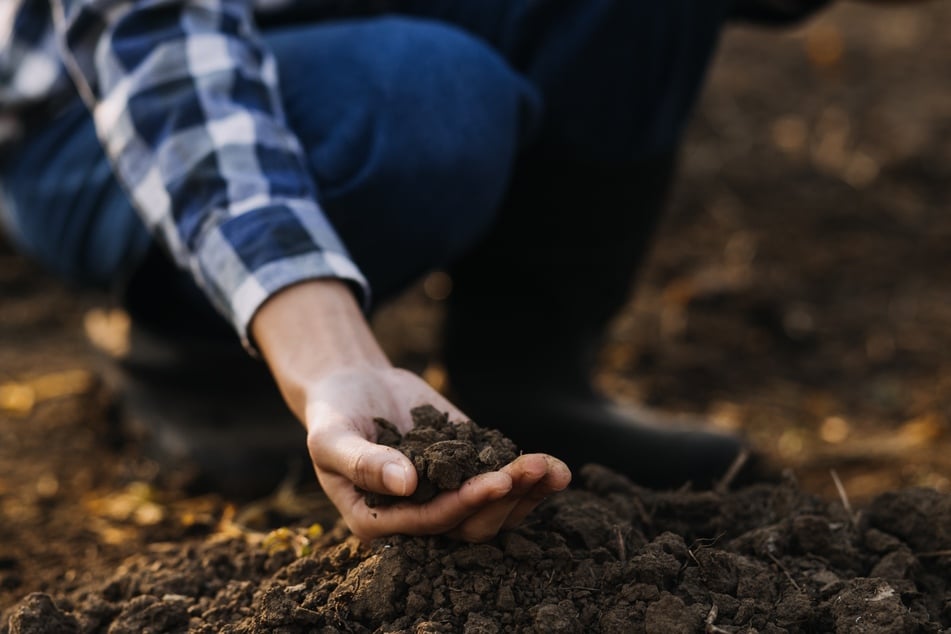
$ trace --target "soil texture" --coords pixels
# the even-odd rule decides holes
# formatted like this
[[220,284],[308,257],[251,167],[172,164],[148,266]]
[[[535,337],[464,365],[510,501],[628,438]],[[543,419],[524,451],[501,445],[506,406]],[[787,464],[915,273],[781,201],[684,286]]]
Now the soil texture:
[[794,484],[754,486],[728,494],[683,491],[662,493],[639,488],[615,473],[592,465],[582,471],[583,488],[554,495],[521,527],[485,544],[460,545],[441,538],[388,538],[363,547],[340,528],[316,540],[303,552],[294,538],[257,541],[238,536],[185,547],[163,544],[132,558],[100,585],[55,598],[35,592],[14,606],[2,634],[81,632],[398,632],[402,633],[599,632],[620,634],[690,632],[940,632],[951,627],[951,499],[927,488],[883,494],[857,514],[799,491]]
[[458,489],[464,481],[479,474],[500,469],[518,456],[518,451],[514,443],[497,430],[483,428],[471,421],[450,422],[448,413],[441,412],[430,405],[423,405],[410,411],[415,427],[402,436],[396,426],[382,418],[374,419],[380,430],[377,443],[397,448],[412,461],[418,475],[418,484],[413,494],[406,498],[366,492],[364,498],[370,508],[408,500],[413,503],[422,504],[432,499],[442,491]]

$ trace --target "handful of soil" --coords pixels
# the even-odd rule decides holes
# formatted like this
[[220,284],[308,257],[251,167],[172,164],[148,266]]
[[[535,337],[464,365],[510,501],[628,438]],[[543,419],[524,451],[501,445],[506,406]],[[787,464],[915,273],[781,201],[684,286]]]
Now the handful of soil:
[[391,422],[381,418],[374,419],[380,429],[377,442],[398,449],[412,461],[418,475],[418,485],[414,493],[407,497],[392,496],[365,491],[365,501],[369,507],[385,506],[404,501],[422,504],[434,498],[441,491],[458,489],[464,481],[481,473],[497,470],[514,460],[520,454],[514,443],[497,430],[484,428],[471,421],[450,422],[448,413],[441,412],[431,405],[424,405],[410,410],[414,427],[403,436]]

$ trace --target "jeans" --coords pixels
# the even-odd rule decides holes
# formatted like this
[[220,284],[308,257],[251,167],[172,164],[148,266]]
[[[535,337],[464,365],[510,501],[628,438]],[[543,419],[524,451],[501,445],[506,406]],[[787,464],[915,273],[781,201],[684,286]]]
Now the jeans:
[[[527,155],[622,164],[674,150],[730,6],[723,0],[401,0],[398,13],[266,26],[263,36],[277,57],[288,123],[302,141],[326,213],[379,300],[398,292],[423,272],[453,263],[491,230],[520,158]],[[84,106],[77,101],[53,121],[30,135],[0,171],[0,204],[12,240],[54,272],[79,285],[115,288],[125,282],[154,246],[151,238],[113,177]],[[171,285],[191,284],[182,273]],[[480,126],[459,125],[478,116]],[[462,132],[479,128],[479,136]]]

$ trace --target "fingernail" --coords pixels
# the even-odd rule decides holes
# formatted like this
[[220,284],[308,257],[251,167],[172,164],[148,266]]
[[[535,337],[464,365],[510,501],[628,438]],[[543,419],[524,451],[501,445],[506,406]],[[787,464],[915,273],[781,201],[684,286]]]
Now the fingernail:
[[390,492],[396,495],[405,496],[407,488],[407,477],[406,472],[403,466],[394,462],[389,462],[384,465],[382,471],[383,483]]

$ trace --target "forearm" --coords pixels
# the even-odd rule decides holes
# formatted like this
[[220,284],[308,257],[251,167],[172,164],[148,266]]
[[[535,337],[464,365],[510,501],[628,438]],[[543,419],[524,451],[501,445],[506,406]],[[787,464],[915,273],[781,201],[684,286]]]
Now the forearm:
[[345,368],[384,368],[390,365],[363,316],[350,289],[341,281],[330,279],[316,279],[285,288],[267,300],[252,319],[250,329],[255,342],[268,364],[288,404],[300,419],[304,421],[307,398],[307,387],[332,372]]

